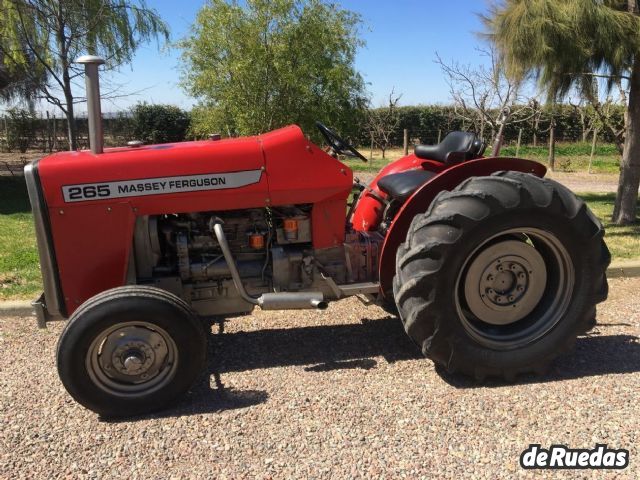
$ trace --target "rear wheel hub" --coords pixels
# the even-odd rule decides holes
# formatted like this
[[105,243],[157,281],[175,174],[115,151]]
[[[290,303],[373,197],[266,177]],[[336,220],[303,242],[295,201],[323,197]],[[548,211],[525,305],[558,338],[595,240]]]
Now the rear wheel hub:
[[523,228],[504,231],[488,239],[475,249],[469,257],[457,281],[455,302],[462,324],[469,335],[482,345],[494,349],[515,349],[532,342],[544,335],[558,323],[568,308],[575,280],[574,268],[569,253],[557,237],[549,232],[535,228]]
[[469,267],[465,287],[465,296],[467,304],[474,316],[487,323],[497,325],[505,325],[522,319],[532,311],[541,299],[546,285],[547,275],[544,259],[533,247],[521,241],[509,240],[495,244],[479,253]]

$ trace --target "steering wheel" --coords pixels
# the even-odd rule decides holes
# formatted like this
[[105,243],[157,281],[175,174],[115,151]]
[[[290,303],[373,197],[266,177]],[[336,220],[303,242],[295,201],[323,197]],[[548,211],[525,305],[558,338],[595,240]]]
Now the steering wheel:
[[317,120],[316,125],[327,142],[327,143],[333,150],[337,154],[341,154],[346,156],[358,158],[365,162],[369,161],[350,144],[322,123]]

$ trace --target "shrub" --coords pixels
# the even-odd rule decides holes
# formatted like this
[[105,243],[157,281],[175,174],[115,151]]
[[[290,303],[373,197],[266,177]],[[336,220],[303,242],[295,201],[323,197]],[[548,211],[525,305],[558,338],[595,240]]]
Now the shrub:
[[16,108],[12,108],[7,111],[9,118],[7,129],[6,147],[10,152],[17,149],[22,153],[25,153],[34,141],[37,124],[37,119],[34,113],[28,110]]
[[134,135],[137,140],[141,140],[147,143],[166,143],[183,141],[189,128],[190,122],[190,117],[189,113],[175,106],[158,104],[149,104],[145,102],[137,105],[133,108],[131,120]]

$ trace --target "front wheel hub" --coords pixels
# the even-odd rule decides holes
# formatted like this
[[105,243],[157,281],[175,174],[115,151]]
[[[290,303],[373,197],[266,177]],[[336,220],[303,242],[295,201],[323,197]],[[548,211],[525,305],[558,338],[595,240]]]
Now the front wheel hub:
[[115,395],[124,396],[150,392],[159,389],[171,381],[177,361],[177,347],[168,333],[159,327],[146,322],[125,322],[111,327],[102,332],[91,344],[86,361],[88,373],[96,385],[105,391]]

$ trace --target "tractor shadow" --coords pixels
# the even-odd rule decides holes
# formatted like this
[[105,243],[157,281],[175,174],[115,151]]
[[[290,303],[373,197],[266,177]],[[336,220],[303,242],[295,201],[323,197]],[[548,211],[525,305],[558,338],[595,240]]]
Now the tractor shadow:
[[[635,373],[640,372],[640,339],[636,336],[624,334],[606,335],[591,333],[576,340],[574,349],[557,357],[546,374],[539,376],[533,374],[519,375],[514,383],[499,379],[488,379],[480,383],[466,376],[455,374],[451,374],[441,367],[436,367],[436,371],[442,379],[450,385],[461,389],[510,387],[519,384],[536,384],[577,379],[586,377]],[[603,328],[615,325],[598,325],[596,332],[602,332]]]
[[[211,375],[221,378],[227,373],[278,367],[299,366],[308,374],[347,369],[373,369],[377,364],[376,358],[383,358],[387,363],[423,359],[418,347],[408,338],[399,320],[393,316],[378,320],[363,319],[359,324],[317,326],[214,334],[211,338],[209,352],[209,366]],[[607,334],[607,328],[617,326],[612,324],[599,324],[595,331],[576,340],[575,348],[557,358],[546,375],[519,375],[515,384],[546,383],[587,377],[640,372],[640,342],[637,336],[625,334]],[[462,389],[483,387],[496,388],[513,386],[513,383],[491,378],[480,384],[466,375],[450,374],[440,368],[435,368],[440,377],[451,386]]]
[[[224,375],[230,373],[290,366],[303,367],[301,374],[306,375],[348,369],[360,369],[367,370],[375,368],[380,357],[389,363],[411,360],[424,360],[418,348],[408,338],[399,320],[393,316],[378,320],[364,319],[358,324],[317,326],[224,333],[219,324],[213,323],[213,329],[219,331],[209,337],[208,362],[207,370],[186,396],[172,408],[138,419],[186,416],[247,408],[268,402],[269,394],[261,390],[238,390],[224,385]],[[577,338],[575,349],[559,357],[545,376],[520,375],[514,384],[492,378],[481,384],[466,376],[447,373],[440,368],[435,368],[441,378],[451,386],[462,389],[511,387],[515,384],[545,383],[594,376],[640,372],[640,344],[637,337],[630,335],[592,335]],[[597,331],[604,332],[609,325],[599,325]]]
[[314,326],[294,328],[272,329],[246,332],[220,333],[211,336],[209,353],[211,372],[221,374],[251,370],[291,366],[304,366],[305,372],[322,372],[345,369],[370,369],[375,367],[377,363],[372,357],[383,357],[387,363],[422,358],[419,350],[406,335],[398,318],[389,317],[378,320],[363,319],[358,324]]

